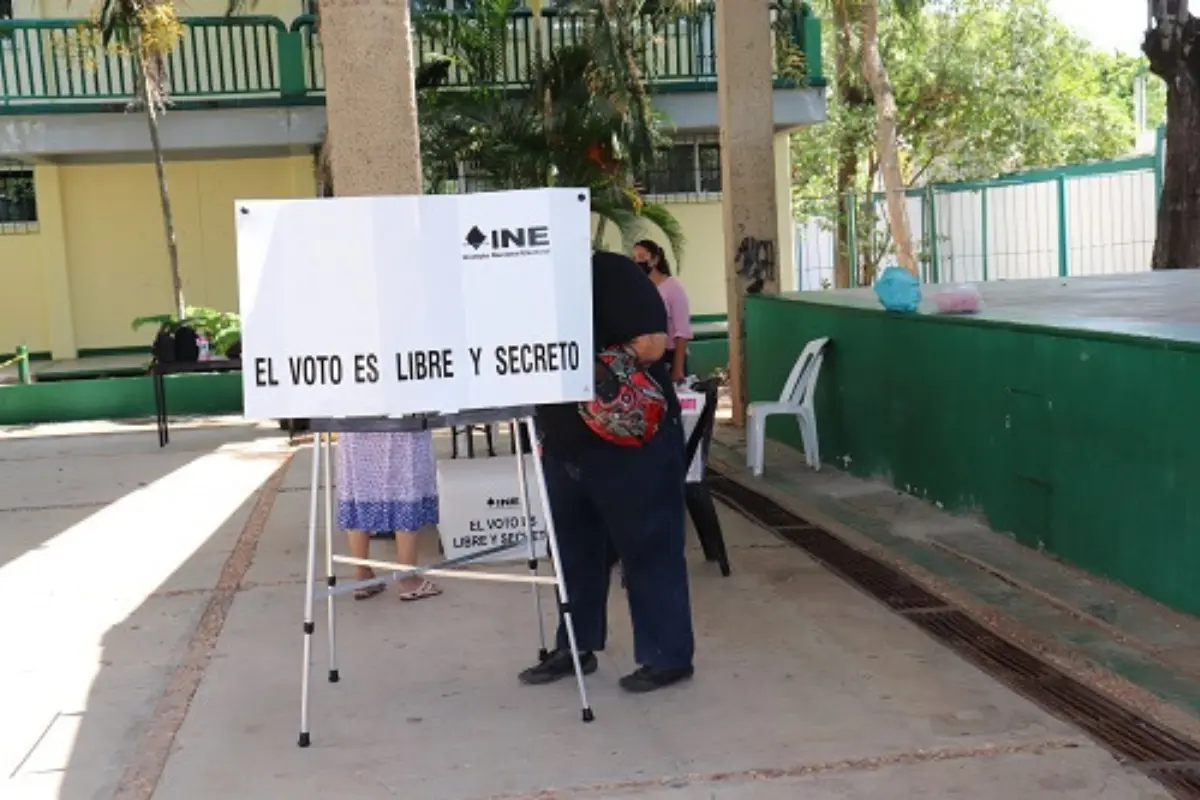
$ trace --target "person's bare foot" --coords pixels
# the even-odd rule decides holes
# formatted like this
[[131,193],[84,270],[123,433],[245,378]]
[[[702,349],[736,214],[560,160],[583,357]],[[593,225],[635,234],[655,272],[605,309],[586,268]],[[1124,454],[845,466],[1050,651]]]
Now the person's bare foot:
[[[386,587],[383,583],[377,583],[356,590],[353,595],[355,600],[366,600],[374,597],[384,592]],[[369,568],[363,568],[361,567],[356,569],[355,581],[373,580],[376,576],[374,571]]]

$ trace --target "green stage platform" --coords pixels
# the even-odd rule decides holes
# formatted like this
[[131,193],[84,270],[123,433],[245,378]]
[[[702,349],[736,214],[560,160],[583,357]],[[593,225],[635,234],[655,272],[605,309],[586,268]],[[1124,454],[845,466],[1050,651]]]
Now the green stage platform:
[[[751,400],[776,399],[795,358],[808,340],[826,335],[832,338],[816,397],[823,460],[857,475],[879,479],[951,510],[984,517],[991,527],[1182,610],[1200,614],[1200,426],[1195,409],[1200,399],[1200,270],[1113,277],[1041,280],[983,284],[984,312],[972,316],[900,315],[883,312],[869,289],[747,298],[747,364]],[[779,418],[768,427],[770,436],[799,447],[795,421]]]

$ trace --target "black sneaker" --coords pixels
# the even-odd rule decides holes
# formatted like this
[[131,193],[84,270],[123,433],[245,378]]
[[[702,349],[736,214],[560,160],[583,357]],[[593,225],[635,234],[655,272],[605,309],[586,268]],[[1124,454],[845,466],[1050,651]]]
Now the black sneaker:
[[[519,676],[520,682],[526,685],[542,685],[551,683],[574,674],[574,665],[570,650],[555,650],[542,662],[521,672]],[[580,659],[582,670],[585,675],[593,673],[597,669],[598,663],[596,656],[591,652],[580,652]]]
[[671,668],[667,669],[642,666],[632,673],[621,678],[619,683],[622,688],[632,693],[646,693],[669,686],[692,677],[694,673],[694,667]]

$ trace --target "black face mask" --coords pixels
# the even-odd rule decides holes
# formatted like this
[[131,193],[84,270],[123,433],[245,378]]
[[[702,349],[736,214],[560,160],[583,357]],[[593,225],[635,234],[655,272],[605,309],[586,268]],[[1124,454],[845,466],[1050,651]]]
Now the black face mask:
[[636,262],[643,270],[645,274],[649,275],[652,271],[652,267],[649,262],[641,261]]

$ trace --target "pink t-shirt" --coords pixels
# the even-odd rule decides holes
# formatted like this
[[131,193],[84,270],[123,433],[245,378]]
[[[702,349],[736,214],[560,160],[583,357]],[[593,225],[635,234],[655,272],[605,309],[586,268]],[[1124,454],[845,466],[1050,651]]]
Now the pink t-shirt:
[[669,340],[668,349],[674,349],[676,338],[682,338],[689,340],[693,337],[690,322],[690,310],[688,300],[683,285],[679,280],[672,276],[659,283],[657,287],[666,307],[667,313],[667,332]]

